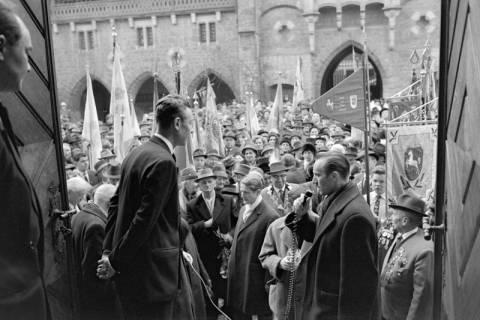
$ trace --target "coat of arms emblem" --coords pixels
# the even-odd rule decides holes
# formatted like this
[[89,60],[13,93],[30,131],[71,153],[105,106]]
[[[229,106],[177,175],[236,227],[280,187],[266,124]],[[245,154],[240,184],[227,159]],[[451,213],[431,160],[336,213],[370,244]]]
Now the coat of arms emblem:
[[405,151],[404,158],[404,165],[406,177],[411,181],[417,179],[420,174],[422,169],[423,157],[423,149],[420,147],[410,147]]
[[354,109],[356,108],[358,104],[358,100],[357,95],[350,95],[350,106],[353,110]]

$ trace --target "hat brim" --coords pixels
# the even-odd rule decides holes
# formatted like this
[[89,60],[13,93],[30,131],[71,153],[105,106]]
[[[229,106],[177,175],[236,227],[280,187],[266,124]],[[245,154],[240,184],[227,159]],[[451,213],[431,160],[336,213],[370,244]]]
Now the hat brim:
[[121,175],[112,175],[108,173],[104,173],[103,176],[107,178],[114,179],[120,179]]
[[105,160],[110,159],[117,157],[114,155],[110,155],[108,156],[104,156],[97,159],[101,160]]
[[272,170],[269,171],[270,175],[280,173],[285,173],[290,170],[288,169],[290,168],[284,168],[286,169],[276,170],[272,171]]
[[411,208],[396,204],[390,204],[389,207],[393,209],[398,209],[406,211],[419,215],[423,217],[424,216],[429,216],[423,212],[420,212],[415,210]]
[[195,182],[198,182],[205,179],[210,178],[214,178],[214,179],[218,177],[214,174],[212,174],[210,175],[198,177],[195,180]]
[[229,178],[227,174],[224,172],[216,172],[218,173],[214,173],[218,179],[218,177],[227,178],[227,179]]

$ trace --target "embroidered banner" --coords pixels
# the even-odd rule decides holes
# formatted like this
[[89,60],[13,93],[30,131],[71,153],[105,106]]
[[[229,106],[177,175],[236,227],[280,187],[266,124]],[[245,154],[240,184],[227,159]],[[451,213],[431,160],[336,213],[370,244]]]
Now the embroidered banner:
[[436,170],[436,159],[437,125],[419,125],[413,126],[389,127],[387,131],[387,194],[389,202],[394,200],[402,193],[408,190],[413,192],[428,202],[434,193]]

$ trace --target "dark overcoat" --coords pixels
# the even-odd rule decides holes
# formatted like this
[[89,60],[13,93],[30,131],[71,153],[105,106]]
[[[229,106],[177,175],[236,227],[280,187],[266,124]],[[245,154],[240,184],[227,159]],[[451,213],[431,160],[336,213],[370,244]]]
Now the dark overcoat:
[[258,257],[260,253],[268,226],[279,217],[274,209],[262,200],[249,216],[244,224],[243,217],[245,211],[245,207],[241,208],[240,215],[235,230],[231,254],[229,262],[228,273],[227,304],[231,309],[249,315],[263,315],[271,313],[268,301],[268,294],[265,287],[268,276],[268,272],[264,270]]
[[[180,239],[180,218],[176,163],[166,144],[159,137],[154,136],[147,142],[131,151],[124,160],[121,171],[121,176],[117,190],[111,200],[104,244],[104,253],[109,254],[110,263],[117,272],[114,278],[117,290],[121,300],[137,301],[141,303],[173,302],[185,293],[191,298],[191,289],[188,283],[183,283],[186,273],[182,255],[182,245]],[[187,300],[184,304],[184,311],[190,307]]]
[[72,217],[72,227],[73,247],[75,259],[77,280],[79,297],[80,302],[79,319],[113,319],[117,317],[115,302],[115,294],[111,282],[99,279],[96,275],[97,261],[101,258],[103,241],[105,236],[105,228],[107,217],[96,204],[90,202],[84,205],[81,210]]
[[[212,215],[210,213],[202,195],[190,201],[187,205],[187,220],[191,227],[192,233],[195,239],[201,259],[212,281],[213,290],[217,297],[225,298],[226,290],[226,281],[220,275],[220,269],[222,264],[222,260],[219,256],[223,247],[219,245],[219,241],[218,236],[214,234],[218,229],[222,234],[232,233],[234,226],[232,222],[235,219],[234,214],[233,200],[229,196],[216,193],[214,207]],[[213,219],[212,227],[206,229],[203,223],[211,218]]]
[[[377,244],[374,219],[366,202],[353,183],[348,183],[343,189],[326,199],[321,206],[320,218],[316,221],[309,215],[305,215],[299,223],[297,232],[307,241],[312,242],[312,247],[301,261],[297,271],[296,288],[296,319],[355,319],[362,320],[369,319],[373,313],[377,295],[378,273],[376,260],[377,256]],[[287,219],[288,223],[293,215],[289,215]]]
[[25,170],[14,142],[14,135],[11,127],[6,108],[0,104],[0,194],[2,201],[0,209],[0,318],[17,320],[28,319],[47,319],[47,312],[46,293],[42,274],[43,270],[43,225],[40,204],[29,176]]

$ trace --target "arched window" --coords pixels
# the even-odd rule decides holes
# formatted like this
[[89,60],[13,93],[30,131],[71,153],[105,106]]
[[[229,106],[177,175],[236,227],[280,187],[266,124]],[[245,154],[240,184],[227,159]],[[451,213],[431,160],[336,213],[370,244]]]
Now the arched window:
[[[358,68],[362,66],[363,52],[359,49],[355,47],[354,50],[355,53],[351,52],[353,47],[349,46],[337,55],[326,69],[322,82],[321,93],[324,93],[349,76]],[[369,72],[370,92],[370,100],[375,99],[382,98],[383,90],[381,77],[378,68],[371,59],[369,59],[368,68]]]
[[[224,103],[228,103],[232,102],[236,98],[230,86],[214,73],[208,73],[208,79],[209,79],[215,94],[216,98],[216,103],[219,104]],[[195,87],[196,92],[199,99],[200,107],[204,106],[204,101],[206,93],[207,82],[207,78],[204,73],[204,75]]]
[[[137,93],[135,99],[135,108],[137,115],[138,119],[142,119],[143,114],[153,112],[153,98],[154,80],[153,75],[144,81]],[[169,92],[160,80],[157,79],[158,98],[162,97],[169,94]]]
[[[110,101],[110,93],[106,87],[103,84],[96,80],[92,79],[92,86],[97,112],[98,119],[101,121],[105,121],[105,116],[109,113]],[[85,88],[81,95],[80,102],[81,118],[84,119],[86,97],[86,93],[87,89]]]

